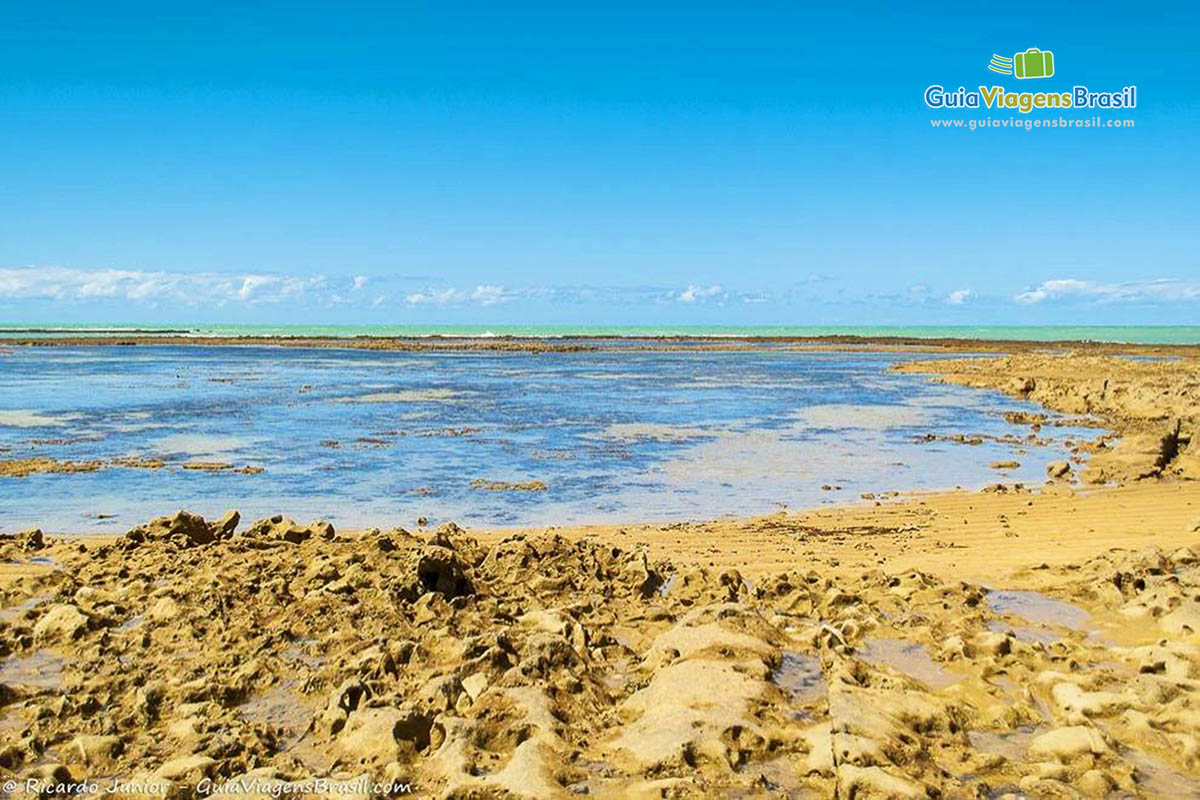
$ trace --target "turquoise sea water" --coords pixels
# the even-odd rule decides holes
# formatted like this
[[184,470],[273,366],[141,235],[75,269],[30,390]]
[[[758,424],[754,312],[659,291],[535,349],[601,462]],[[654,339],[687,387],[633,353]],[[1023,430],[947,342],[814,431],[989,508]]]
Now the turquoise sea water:
[[[742,351],[412,352],[204,345],[120,347],[0,347],[0,459],[98,460],[107,465],[94,472],[0,477],[0,532],[37,525],[56,532],[114,532],[181,507],[211,516],[236,507],[250,520],[279,512],[298,519],[327,518],[339,526],[412,526],[419,517],[487,526],[702,519],[857,500],[861,492],[981,486],[997,480],[1041,482],[1047,461],[1067,456],[1070,440],[1094,436],[1096,430],[1048,426],[1031,442],[1029,428],[1008,423],[1003,412],[1034,408],[996,393],[931,383],[926,377],[888,371],[908,354],[787,351],[767,347]],[[475,482],[544,482],[545,491],[493,491]],[[256,474],[186,469],[194,460],[263,469]],[[163,459],[159,471],[112,464],[125,458]],[[998,470],[989,465],[1008,460],[1020,466]],[[966,443],[952,440],[957,433],[977,437]]]
[[473,337],[502,336],[529,337],[644,337],[667,336],[717,337],[815,337],[836,336],[946,338],[993,340],[1088,341],[1143,344],[1200,344],[1200,326],[890,326],[880,325],[858,326],[574,326],[552,325],[388,325],[338,326],[198,325],[108,324],[48,324],[0,325],[0,338],[59,335],[106,335],[114,331],[148,331],[221,336],[324,336],[333,337],[378,336],[426,337],[435,336]]

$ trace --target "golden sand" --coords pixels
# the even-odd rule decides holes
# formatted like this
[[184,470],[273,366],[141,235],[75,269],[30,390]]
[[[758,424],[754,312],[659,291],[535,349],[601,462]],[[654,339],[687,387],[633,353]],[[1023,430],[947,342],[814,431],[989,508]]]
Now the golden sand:
[[1092,353],[1078,356],[1026,352],[995,360],[968,359],[912,365],[938,379],[1012,392],[1064,413],[1090,415],[1109,431],[1100,447],[1084,446],[1042,486],[871,497],[839,507],[693,524],[601,526],[535,531],[337,532],[325,522],[300,525],[279,516],[242,528],[235,513],[215,522],[177,513],[110,540],[49,540],[32,531],[0,543],[0,649],[0,770],[61,781],[103,775],[162,784],[168,796],[189,797],[212,781],[246,780],[261,794],[345,794],[310,779],[394,781],[417,796],[465,798],[808,797],[823,798],[1198,797],[1200,787],[1200,483],[1191,481],[1198,375],[1195,361],[1141,362]]

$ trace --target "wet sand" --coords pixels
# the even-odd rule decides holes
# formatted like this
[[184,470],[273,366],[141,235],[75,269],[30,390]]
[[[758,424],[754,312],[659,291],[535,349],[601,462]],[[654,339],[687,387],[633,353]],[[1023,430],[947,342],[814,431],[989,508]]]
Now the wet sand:
[[392,781],[431,797],[814,797],[819,798],[1200,797],[1200,483],[1190,480],[1200,381],[1195,360],[1136,362],[1104,355],[1019,352],[1005,359],[966,359],[911,365],[937,379],[1002,389],[1061,413],[1096,416],[1112,435],[1053,469],[1046,485],[862,498],[854,504],[747,519],[514,531],[336,531],[328,524],[167,516],[110,540],[47,539],[30,532],[0,542],[0,701],[0,770],[67,780],[112,775],[160,784],[174,797],[242,777],[262,796],[292,788],[346,796],[307,779]]

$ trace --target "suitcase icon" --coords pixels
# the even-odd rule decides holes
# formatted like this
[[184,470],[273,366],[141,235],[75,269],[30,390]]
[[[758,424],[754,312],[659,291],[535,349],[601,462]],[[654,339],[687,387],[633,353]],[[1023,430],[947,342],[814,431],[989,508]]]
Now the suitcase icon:
[[1019,79],[1042,78],[1054,76],[1054,64],[1053,53],[1049,51],[1041,51],[1036,48],[1030,48],[1023,53],[1017,53],[1014,57],[1014,75]]

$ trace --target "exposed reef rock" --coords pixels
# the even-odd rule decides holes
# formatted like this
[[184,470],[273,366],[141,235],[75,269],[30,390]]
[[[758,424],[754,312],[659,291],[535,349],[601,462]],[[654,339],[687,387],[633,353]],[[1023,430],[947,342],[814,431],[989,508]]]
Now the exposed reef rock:
[[[1079,478],[1087,484],[1112,484],[1159,478],[1200,479],[1200,445],[1192,445],[1200,426],[1200,362],[1194,356],[1160,360],[1141,360],[1103,355],[1024,352],[1002,357],[907,362],[896,366],[897,371],[935,374],[937,380],[979,388],[997,389],[1060,413],[1104,426],[1112,433],[1076,449],[1088,461]],[[1051,422],[1043,415],[1014,416],[1009,421],[1025,421],[1038,426]]]
[[236,511],[212,522],[183,511],[142,525],[108,544],[63,542],[23,533],[7,546],[39,547],[62,564],[2,585],[0,766],[14,775],[74,779],[104,774],[159,781],[169,797],[194,797],[199,782],[257,779],[263,796],[317,777],[350,785],[360,776],[410,789],[417,796],[456,798],[666,797],[792,797],[907,798],[1198,796],[1200,759],[1200,559],[1192,549],[1112,551],[1070,568],[1037,568],[1018,575],[1024,591],[1004,591],[914,571],[818,571],[805,563],[752,583],[737,572],[652,562],[642,550],[548,535],[513,535],[487,548],[451,524],[420,537],[399,529],[345,536],[321,521],[303,527],[278,515],[239,530]]

